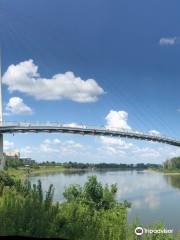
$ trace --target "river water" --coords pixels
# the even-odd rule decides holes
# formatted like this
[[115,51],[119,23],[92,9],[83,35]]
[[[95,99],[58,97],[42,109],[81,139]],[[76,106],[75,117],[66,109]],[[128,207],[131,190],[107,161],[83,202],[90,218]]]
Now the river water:
[[44,191],[48,190],[48,185],[53,184],[55,188],[54,201],[63,201],[63,194],[64,188],[71,184],[78,184],[83,185],[86,181],[88,176],[95,175],[97,176],[98,181],[100,181],[104,184],[109,183],[107,184],[117,183],[118,188],[117,199],[118,201],[122,201],[126,199],[132,203],[132,207],[128,213],[128,221],[130,222],[137,217],[141,223],[146,224],[150,224],[159,221],[163,222],[168,229],[174,229],[174,231],[180,230],[180,175],[165,175],[161,173],[142,171],[107,171],[90,171],[66,172],[46,174],[37,176],[31,176],[29,180],[33,183],[37,183],[38,178],[41,180]]

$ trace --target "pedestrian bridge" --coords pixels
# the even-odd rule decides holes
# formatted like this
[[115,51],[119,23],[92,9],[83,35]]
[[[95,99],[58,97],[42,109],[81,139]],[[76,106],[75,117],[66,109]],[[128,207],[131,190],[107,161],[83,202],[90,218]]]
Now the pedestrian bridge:
[[109,129],[105,127],[98,127],[81,125],[73,126],[67,124],[63,124],[58,122],[27,122],[23,121],[25,122],[2,122],[0,125],[0,134],[4,134],[25,133],[63,133],[76,134],[85,135],[98,136],[117,137],[134,139],[158,142],[175,146],[180,147],[180,140],[173,138],[161,135],[158,135],[140,132],[134,130],[120,129]]

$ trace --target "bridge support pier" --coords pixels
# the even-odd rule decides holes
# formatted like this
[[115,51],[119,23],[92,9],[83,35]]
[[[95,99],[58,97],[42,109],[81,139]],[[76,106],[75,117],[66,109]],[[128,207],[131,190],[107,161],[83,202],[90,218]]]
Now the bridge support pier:
[[3,134],[0,134],[0,158],[1,164],[0,165],[0,169],[3,170],[5,166],[5,159],[3,151]]
[[[2,90],[2,78],[1,69],[2,71],[1,64],[1,48],[0,51],[0,125],[2,128],[3,124],[3,105]],[[5,157],[3,151],[3,135],[1,132],[0,137],[0,162],[1,160],[0,169],[2,169],[3,170],[5,166]]]

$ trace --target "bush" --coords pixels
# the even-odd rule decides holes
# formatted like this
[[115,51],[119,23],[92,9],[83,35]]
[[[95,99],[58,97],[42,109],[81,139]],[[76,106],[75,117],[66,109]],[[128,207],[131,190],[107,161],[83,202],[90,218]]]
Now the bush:
[[[37,184],[32,185],[27,181],[23,183],[20,181],[15,181],[1,171],[0,176],[0,235],[5,235],[12,236],[16,235],[36,237],[55,237],[76,240],[136,240],[137,238],[134,233],[135,225],[131,226],[127,224],[127,208],[130,204],[126,201],[123,203],[118,203],[115,199],[115,195],[117,191],[117,186],[115,185],[107,186],[103,187],[101,183],[98,182],[95,176],[89,178],[84,186],[72,185],[64,190],[65,201],[61,203],[53,203],[54,188],[51,184],[48,190],[44,195],[41,184],[39,180]],[[172,236],[156,234],[158,235],[145,235],[140,239],[145,240],[173,240]],[[163,228],[163,225],[150,227],[153,228]]]

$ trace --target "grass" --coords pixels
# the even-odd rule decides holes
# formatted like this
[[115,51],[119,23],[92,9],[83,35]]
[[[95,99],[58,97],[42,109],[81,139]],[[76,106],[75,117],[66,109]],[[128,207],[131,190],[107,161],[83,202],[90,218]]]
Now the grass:
[[8,168],[6,171],[10,176],[16,179],[21,179],[21,180],[25,179],[28,175],[39,174],[47,173],[52,172],[61,172],[67,170],[64,167],[60,166],[40,166],[37,168],[29,168],[29,169],[26,167],[20,167],[16,169],[14,168]]
[[41,166],[32,168],[22,167],[18,167],[17,169],[13,168],[9,168],[6,170],[5,171],[12,177],[16,179],[19,179],[24,180],[27,176],[32,175],[39,175],[49,173],[69,172],[81,171],[85,171],[88,169],[84,169],[70,168],[65,168],[62,166],[55,165],[53,166]]
[[28,173],[27,174],[27,169],[23,168],[17,168],[19,169],[11,168],[7,168],[9,169],[5,170],[7,174],[14,178],[23,180],[27,175]]
[[[33,167],[28,169],[27,167],[20,167],[16,169],[14,168],[8,168],[6,171],[10,176],[16,179],[19,179],[24,180],[27,176],[32,175],[39,175],[49,173],[67,172],[70,172],[82,170],[82,169],[65,168],[62,166],[55,165],[53,166],[45,166]],[[149,169],[146,171],[152,171],[165,174],[166,175],[180,175],[180,170],[178,169],[171,170],[157,169]]]

